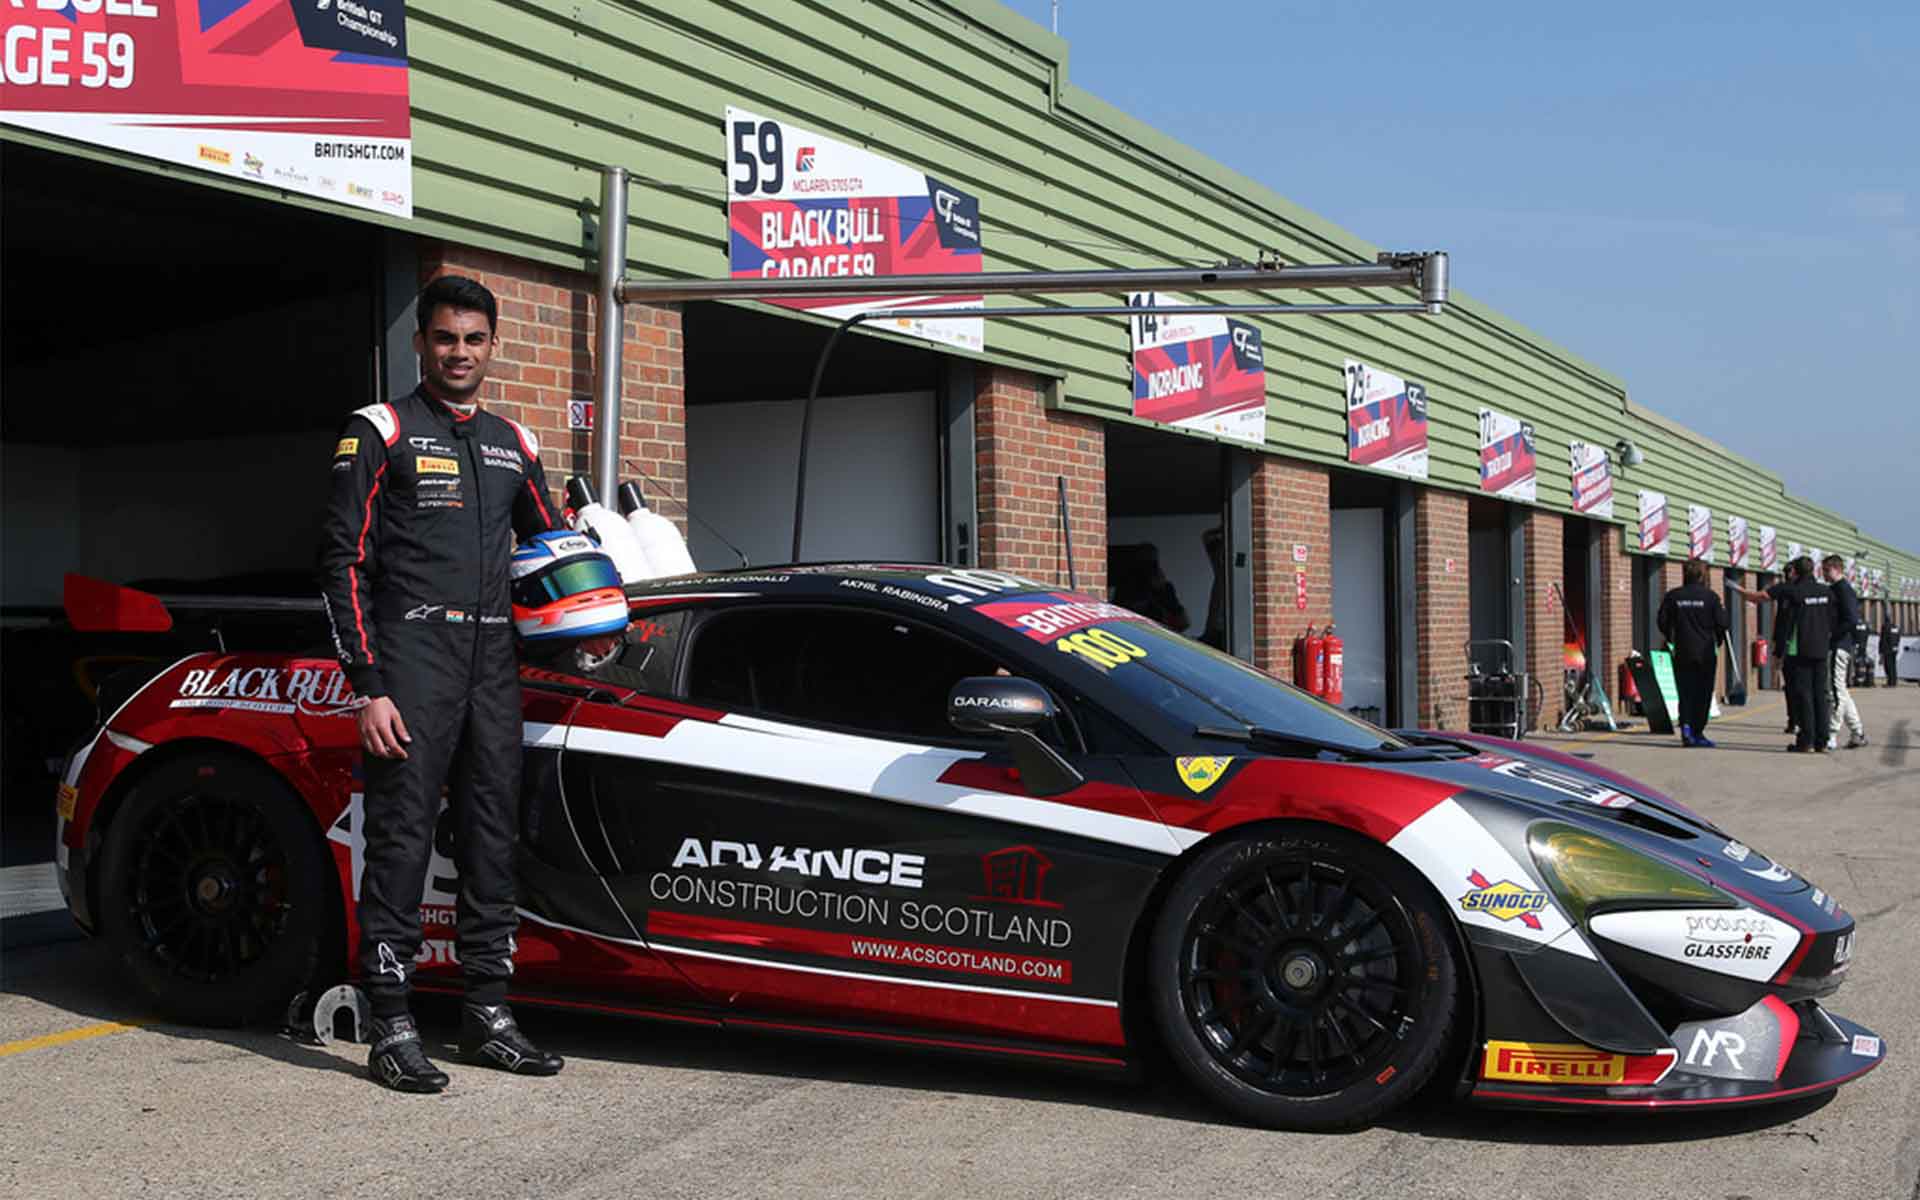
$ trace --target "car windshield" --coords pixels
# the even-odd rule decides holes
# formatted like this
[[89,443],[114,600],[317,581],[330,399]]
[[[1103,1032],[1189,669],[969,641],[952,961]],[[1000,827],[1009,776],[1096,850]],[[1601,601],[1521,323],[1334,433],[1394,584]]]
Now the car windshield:
[[1112,685],[1173,718],[1198,728],[1244,726],[1357,750],[1400,749],[1407,745],[1384,731],[1232,657],[1143,619],[1094,623],[1057,639],[1054,645],[1077,666],[1103,673]]

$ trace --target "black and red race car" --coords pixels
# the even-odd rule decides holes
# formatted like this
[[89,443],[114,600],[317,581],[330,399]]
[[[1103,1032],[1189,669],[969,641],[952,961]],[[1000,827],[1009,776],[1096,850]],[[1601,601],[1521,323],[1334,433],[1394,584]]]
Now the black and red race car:
[[[1480,1100],[1542,1106],[1742,1105],[1832,1089],[1882,1062],[1882,1040],[1821,1007],[1846,978],[1856,925],[1833,897],[1662,794],[1580,760],[1517,742],[1381,730],[1109,603],[987,570],[867,563],[701,574],[629,587],[634,624],[617,659],[590,673],[530,666],[525,671],[517,1001],[748,1030],[788,1032],[1127,1069],[1155,1042],[1212,1099],[1248,1120],[1303,1129],[1346,1126],[1384,1114],[1444,1072]],[[77,920],[112,943],[161,1009],[182,1020],[231,1023],[276,1011],[292,992],[350,973],[363,813],[352,694],[330,657],[201,653],[102,692],[102,727],[70,759],[60,791],[60,876]],[[452,848],[443,839],[427,879],[419,987],[455,989]]]

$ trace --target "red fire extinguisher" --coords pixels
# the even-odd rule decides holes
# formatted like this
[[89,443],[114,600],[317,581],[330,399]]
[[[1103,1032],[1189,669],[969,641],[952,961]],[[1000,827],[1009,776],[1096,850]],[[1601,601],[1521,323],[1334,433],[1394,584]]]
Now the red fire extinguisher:
[[1294,684],[1314,695],[1319,695],[1324,686],[1325,658],[1325,645],[1323,637],[1309,624],[1304,635],[1295,639],[1294,648]]
[[1632,672],[1633,656],[1622,661],[1619,671],[1619,693],[1622,703],[1629,702],[1638,703],[1641,699]]
[[1770,647],[1767,639],[1757,639],[1752,642],[1752,665],[1755,669],[1768,667],[1770,660]]
[[1324,658],[1325,662],[1324,689],[1320,694],[1330,704],[1339,705],[1343,702],[1344,660],[1344,642],[1334,633],[1335,627],[1331,622],[1324,631]]

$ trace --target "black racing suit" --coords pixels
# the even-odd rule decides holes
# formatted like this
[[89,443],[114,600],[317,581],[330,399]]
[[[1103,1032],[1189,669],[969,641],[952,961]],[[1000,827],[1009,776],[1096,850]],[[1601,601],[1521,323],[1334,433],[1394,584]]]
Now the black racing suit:
[[457,952],[471,993],[487,1004],[503,999],[517,928],[514,877],[522,722],[515,641],[510,612],[509,565],[515,541],[555,527],[536,440],[522,425],[482,410],[463,417],[420,388],[392,403],[359,409],[347,419],[335,451],[320,560],[325,601],[340,662],[359,696],[392,698],[411,738],[405,759],[365,758],[364,857],[357,907],[362,972],[377,1013],[402,1010],[421,940],[421,906],[443,788],[447,788],[457,885]]

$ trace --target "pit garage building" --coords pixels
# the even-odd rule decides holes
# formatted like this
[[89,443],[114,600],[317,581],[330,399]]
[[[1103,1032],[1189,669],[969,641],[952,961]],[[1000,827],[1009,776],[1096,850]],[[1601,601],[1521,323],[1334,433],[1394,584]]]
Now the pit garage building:
[[[1372,262],[1380,249],[1075,88],[1065,43],[991,0],[861,0],[752,6],[716,0],[486,4],[388,0],[405,25],[403,73],[410,137],[406,190],[363,188],[350,161],[322,164],[353,197],[317,195],[311,164],[262,163],[204,130],[195,162],[171,161],[7,116],[0,128],[0,355],[9,803],[34,772],[46,690],[67,687],[62,666],[30,640],[54,624],[66,571],[178,590],[305,595],[331,440],[345,412],[413,386],[411,296],[438,272],[476,275],[502,298],[501,347],[485,401],[536,430],[551,479],[588,472],[602,167],[631,170],[628,275],[723,278],[738,254],[728,212],[745,156],[770,162],[727,114],[750,111],[911,170],[968,197],[987,270],[1049,270],[1227,262],[1269,247],[1285,263]],[[1649,614],[1689,553],[1688,513],[1703,509],[1714,577],[1764,581],[1762,529],[1781,564],[1795,545],[1853,557],[1908,630],[1920,627],[1920,558],[1787,491],[1776,474],[1633,402],[1628,382],[1456,291],[1443,316],[1252,318],[1264,348],[1264,407],[1249,439],[1136,417],[1128,321],[987,322],[979,349],[876,329],[851,334],[826,373],[814,441],[803,557],[938,560],[1066,581],[1060,480],[1081,590],[1108,596],[1157,563],[1181,601],[1169,620],[1279,674],[1304,627],[1335,622],[1346,643],[1346,704],[1391,725],[1464,724],[1469,639],[1505,639],[1546,687],[1545,723],[1558,715],[1566,609],[1604,665],[1658,641]],[[683,526],[703,567],[788,558],[799,404],[831,320],[772,305],[702,302],[626,309],[621,470]],[[1427,413],[1425,477],[1357,464],[1347,400],[1353,364],[1417,387]],[[245,47],[293,28],[266,0],[174,0],[180,34]],[[1525,425],[1536,462],[1531,501],[1483,488],[1483,409]],[[1570,443],[1598,448],[1613,495],[1612,513],[1575,508]],[[1641,493],[1664,498],[1671,534],[1642,543]],[[806,170],[806,145],[783,145],[778,169]]]

